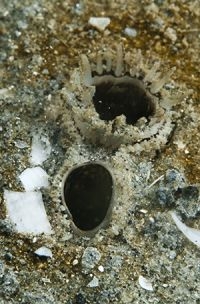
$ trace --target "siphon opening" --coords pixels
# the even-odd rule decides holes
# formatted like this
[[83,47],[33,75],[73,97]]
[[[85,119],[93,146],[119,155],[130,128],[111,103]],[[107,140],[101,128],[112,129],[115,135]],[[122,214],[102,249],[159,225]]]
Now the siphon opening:
[[113,120],[118,116],[125,115],[127,124],[132,124],[136,123],[139,118],[143,117],[148,118],[154,115],[155,111],[155,105],[152,97],[145,89],[141,81],[137,79],[126,76],[117,78],[108,74],[103,76],[98,76],[94,77],[94,84],[96,89],[93,98],[93,103],[97,113],[99,114],[100,119],[107,121]]
[[84,231],[88,231],[97,228],[104,220],[108,214],[108,212],[111,208],[113,192],[113,180],[111,175],[108,169],[104,166],[98,163],[86,163],[75,168],[69,173],[65,180],[63,191],[64,201],[72,217],[74,223],[77,228]]

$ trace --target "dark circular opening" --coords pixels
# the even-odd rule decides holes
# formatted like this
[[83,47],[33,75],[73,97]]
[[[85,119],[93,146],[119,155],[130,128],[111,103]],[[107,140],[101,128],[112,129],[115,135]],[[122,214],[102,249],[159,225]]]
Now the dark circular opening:
[[127,124],[134,124],[139,118],[144,117],[148,118],[148,117],[153,115],[155,111],[155,106],[152,98],[149,93],[147,93],[141,82],[139,80],[126,76],[118,78],[111,76],[106,75],[104,76],[98,77],[94,80],[94,84],[96,88],[95,93],[93,98],[93,102],[96,110],[99,115],[100,119],[107,121],[112,120],[121,115],[125,115]]
[[85,164],[78,167],[71,171],[67,177],[64,186],[64,200],[72,216],[73,221],[76,226],[80,229],[85,231],[94,229],[101,224],[105,217],[111,203],[113,190],[113,182],[112,177],[110,173],[103,165],[99,164]]

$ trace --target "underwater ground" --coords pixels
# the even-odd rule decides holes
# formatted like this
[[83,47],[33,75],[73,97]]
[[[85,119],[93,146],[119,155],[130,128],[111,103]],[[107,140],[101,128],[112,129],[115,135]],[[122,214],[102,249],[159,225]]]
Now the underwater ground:
[[[200,170],[199,38],[200,0],[158,0],[100,1],[0,0],[0,158],[1,162],[0,181],[0,304],[23,303],[38,304],[63,303],[67,304],[106,303],[200,304],[200,239],[200,199],[199,194]],[[73,223],[74,212],[70,218],[68,203],[64,204],[61,197],[63,177],[69,170],[86,162],[102,162],[113,176],[113,210],[111,218],[100,218],[103,224],[108,221],[107,226],[90,234],[77,232],[77,222]],[[107,179],[101,178],[99,183],[82,194],[105,199],[106,187],[111,187]],[[88,227],[90,219],[87,215],[80,227]],[[74,183],[81,184],[83,180],[73,177],[70,186]],[[96,204],[93,211],[99,216],[102,209]],[[91,19],[91,17],[99,17],[107,19]],[[112,204],[110,195],[107,204]]]

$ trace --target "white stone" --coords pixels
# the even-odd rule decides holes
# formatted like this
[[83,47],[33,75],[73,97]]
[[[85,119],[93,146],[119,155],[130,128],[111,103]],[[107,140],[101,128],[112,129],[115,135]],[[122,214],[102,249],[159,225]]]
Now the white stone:
[[22,233],[30,233],[36,235],[44,233],[47,234],[51,234],[52,232],[50,224],[47,217],[42,198],[42,194],[39,192],[19,192],[4,190],[4,196],[6,204],[7,214],[11,221],[15,226],[17,232]]
[[43,187],[46,188],[49,186],[48,177],[49,177],[47,173],[40,167],[35,167],[33,168],[28,168],[23,171],[19,176],[20,181],[22,182],[23,186],[26,191],[32,191],[37,190]]
[[153,291],[153,287],[150,281],[141,275],[140,274],[138,281],[141,287],[146,290],[151,291]]
[[110,23],[110,18],[106,17],[90,17],[89,22],[89,24],[101,31],[104,31],[106,28]]
[[47,137],[41,136],[37,135],[37,134],[33,136],[32,143],[31,154],[30,159],[30,163],[33,165],[41,165],[49,156],[51,152],[51,146],[49,141]]
[[39,248],[34,252],[34,253],[39,256],[43,257],[47,257],[52,258],[52,251],[48,248],[44,246],[43,246]]

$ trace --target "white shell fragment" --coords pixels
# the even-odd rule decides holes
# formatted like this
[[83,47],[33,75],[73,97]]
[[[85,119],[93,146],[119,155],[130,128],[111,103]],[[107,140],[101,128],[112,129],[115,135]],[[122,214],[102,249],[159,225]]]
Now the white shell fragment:
[[182,222],[179,219],[175,212],[171,212],[171,215],[176,225],[181,232],[192,242],[199,247],[200,247],[200,230],[192,228],[191,228],[187,226]]
[[4,197],[8,216],[13,224],[14,224],[17,232],[22,233],[30,233],[36,235],[44,233],[48,234],[52,233],[51,227],[47,217],[42,198],[42,194],[39,192],[19,192],[4,190]]
[[100,272],[104,272],[104,268],[101,264],[99,267],[98,265],[98,269]]
[[98,287],[99,286],[99,282],[98,278],[94,276],[92,280],[87,284],[87,287],[92,287],[90,288]]
[[89,22],[90,25],[96,28],[101,31],[104,31],[106,28],[110,23],[110,18],[106,17],[90,17]]
[[124,31],[124,32],[127,36],[132,37],[132,38],[137,36],[137,33],[136,29],[128,27],[126,27]]
[[39,248],[34,252],[34,253],[39,256],[42,257],[47,257],[52,258],[52,251],[48,248],[44,246],[43,246]]
[[49,176],[48,175],[41,167],[35,167],[33,168],[28,168],[23,171],[19,176],[19,178],[21,181],[25,190],[28,191],[33,191],[42,188],[42,187],[47,188],[49,184],[48,179]]
[[153,291],[153,287],[150,281],[141,275],[140,274],[138,281],[141,287],[146,290],[151,291]]
[[14,143],[17,148],[21,149],[28,148],[29,147],[28,143],[27,143],[24,141],[20,140],[16,140]]
[[34,135],[32,141],[32,146],[31,150],[30,163],[33,165],[41,165],[49,156],[51,152],[51,146],[49,141],[48,138],[44,137],[45,136],[40,137],[39,135]]

